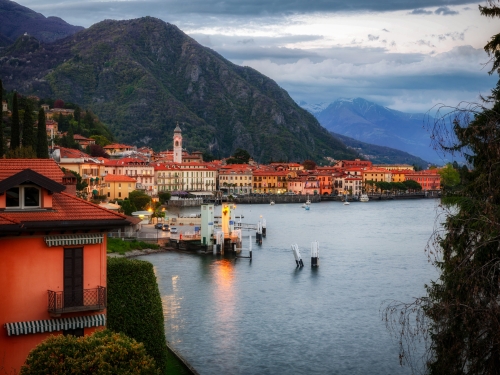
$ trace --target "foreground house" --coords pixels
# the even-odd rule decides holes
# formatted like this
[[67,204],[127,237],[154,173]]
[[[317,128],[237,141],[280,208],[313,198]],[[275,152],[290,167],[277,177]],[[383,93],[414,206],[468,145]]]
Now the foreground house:
[[18,373],[30,350],[50,335],[71,334],[79,336],[90,334],[106,324],[106,232],[111,229],[120,228],[130,224],[125,216],[105,209],[66,193],[64,174],[53,159],[0,159],[0,373]]

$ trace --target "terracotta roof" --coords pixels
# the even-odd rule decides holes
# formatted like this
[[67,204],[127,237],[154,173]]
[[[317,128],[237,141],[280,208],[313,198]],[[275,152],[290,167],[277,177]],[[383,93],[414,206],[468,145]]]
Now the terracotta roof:
[[91,156],[79,150],[61,147],[59,147],[60,153],[61,158],[90,158]]
[[55,161],[51,159],[0,159],[0,181],[26,169],[30,169],[42,175],[59,183],[62,183],[64,174]]
[[126,216],[103,208],[99,206],[63,192],[53,194],[52,210],[32,210],[10,211],[3,211],[0,215],[4,220],[9,220],[15,222],[20,222],[24,223],[31,222],[48,222],[63,221],[67,222],[76,221],[88,221],[90,222],[98,220],[116,220],[125,219]]
[[119,144],[115,143],[116,144],[112,144],[102,147],[105,149],[115,149],[128,148],[132,149],[135,147],[133,146],[123,144]]
[[74,134],[74,137],[73,135],[74,140],[82,140],[95,141],[94,139],[85,137],[79,134]]
[[105,177],[105,181],[108,182],[135,182],[137,181],[133,178],[126,175],[119,175],[111,174],[107,174]]

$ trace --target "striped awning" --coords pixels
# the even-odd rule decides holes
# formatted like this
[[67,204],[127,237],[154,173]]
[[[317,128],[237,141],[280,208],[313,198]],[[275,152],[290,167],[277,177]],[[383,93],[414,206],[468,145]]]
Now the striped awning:
[[45,332],[50,332],[74,329],[79,328],[84,328],[102,326],[106,325],[106,314],[100,314],[98,315],[84,316],[68,318],[62,318],[46,320],[29,321],[10,323],[5,323],[4,326],[6,328],[8,336],[31,334]]
[[103,242],[104,234],[100,233],[93,233],[89,234],[77,234],[59,235],[55,235],[45,236],[45,242],[49,247],[54,246],[77,245],[95,244],[99,244]]

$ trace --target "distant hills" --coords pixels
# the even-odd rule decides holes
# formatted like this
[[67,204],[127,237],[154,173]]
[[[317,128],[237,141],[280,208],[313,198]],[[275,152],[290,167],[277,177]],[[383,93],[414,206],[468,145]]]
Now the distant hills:
[[425,128],[425,124],[432,123],[433,118],[423,114],[411,114],[398,111],[387,108],[361,98],[353,99],[338,99],[331,103],[325,104],[312,105],[302,102],[301,106],[311,112],[325,128],[334,133],[367,143],[403,151],[427,161],[440,164],[443,162],[432,148],[429,134]]
[[84,29],[82,26],[74,26],[57,17],[46,17],[41,14],[10,0],[0,0],[0,48],[2,45],[2,41],[5,37],[9,40],[14,41],[20,36],[26,33],[33,36],[41,42],[51,42],[73,34]]
[[107,20],[49,44],[39,43],[30,35],[18,38],[15,44],[0,51],[0,74],[7,89],[16,89],[22,93],[62,99],[92,110],[108,126],[119,141],[140,146],[149,146],[158,150],[171,147],[173,130],[178,122],[183,132],[186,149],[207,151],[216,157],[230,156],[237,148],[246,149],[258,162],[315,160],[321,163],[326,156],[338,159],[356,158],[358,153],[347,147],[319,124],[315,117],[296,104],[287,93],[271,79],[248,67],[237,66],[210,49],[202,46],[173,25],[151,17],[124,21]]
[[402,164],[415,165],[423,169],[427,169],[429,162],[403,151],[385,146],[379,146],[364,142],[332,132],[332,134],[341,140],[347,146],[357,152],[363,157],[371,161],[375,164]]

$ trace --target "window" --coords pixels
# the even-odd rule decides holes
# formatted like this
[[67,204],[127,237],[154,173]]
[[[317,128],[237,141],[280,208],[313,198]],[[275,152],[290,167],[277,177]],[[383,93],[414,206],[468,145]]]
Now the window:
[[11,188],[6,191],[6,208],[36,208],[40,207],[41,195],[41,191],[38,187],[32,186],[20,186]]
[[118,195],[118,197],[121,197],[121,192],[119,192]]

